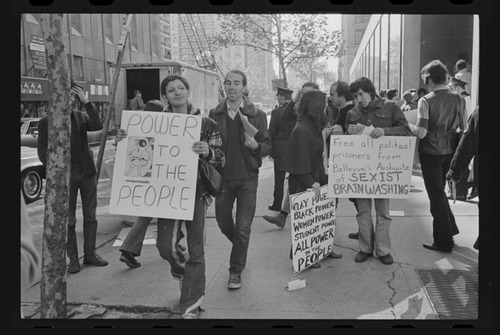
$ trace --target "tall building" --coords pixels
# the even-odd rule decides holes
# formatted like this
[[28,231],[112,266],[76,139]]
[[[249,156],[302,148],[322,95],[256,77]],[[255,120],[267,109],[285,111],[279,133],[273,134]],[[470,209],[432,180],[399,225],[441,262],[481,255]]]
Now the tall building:
[[[71,78],[82,86],[102,116],[108,102],[112,80],[110,70],[117,59],[117,45],[120,40],[126,14],[108,14],[102,13],[90,14],[72,13],[64,14],[62,31],[63,35],[63,41],[67,53],[69,70]],[[40,23],[40,14],[23,14],[21,20],[21,74],[21,116],[41,117],[47,113],[48,89],[46,60],[42,29]],[[140,62],[159,61],[161,56],[160,49],[160,14],[133,14],[128,42],[125,46],[123,57],[123,62]]]
[[[172,59],[200,67],[206,68],[216,72],[223,78],[227,72],[233,69],[239,69],[245,72],[249,78],[249,85],[251,97],[263,102],[273,98],[263,96],[272,90],[271,80],[275,77],[272,61],[272,54],[243,45],[235,45],[215,50],[210,40],[216,35],[220,28],[220,17],[216,14],[171,14]],[[238,33],[243,40],[246,34],[242,31]]]
[[168,60],[172,59],[172,46],[171,23],[171,18],[172,14],[160,14],[160,56],[162,60]]
[[370,14],[359,14],[351,15],[343,14],[341,17],[341,31],[344,50],[344,54],[339,61],[338,79],[348,82],[351,82],[349,70],[353,61],[366,29],[371,16]]

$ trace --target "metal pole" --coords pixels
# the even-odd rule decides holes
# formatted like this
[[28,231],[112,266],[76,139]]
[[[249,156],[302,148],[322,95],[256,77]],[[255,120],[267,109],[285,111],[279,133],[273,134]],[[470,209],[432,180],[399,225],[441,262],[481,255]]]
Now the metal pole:
[[120,68],[122,63],[124,52],[125,47],[130,31],[130,26],[133,15],[131,14],[127,14],[126,22],[123,28],[121,37],[117,47],[118,52],[117,56],[116,67],[113,75],[113,79],[109,104],[108,110],[106,116],[105,123],[103,127],[103,133],[101,137],[101,141],[97,161],[97,183],[99,179],[104,152],[106,144],[111,116],[114,106],[116,90],[120,73]]

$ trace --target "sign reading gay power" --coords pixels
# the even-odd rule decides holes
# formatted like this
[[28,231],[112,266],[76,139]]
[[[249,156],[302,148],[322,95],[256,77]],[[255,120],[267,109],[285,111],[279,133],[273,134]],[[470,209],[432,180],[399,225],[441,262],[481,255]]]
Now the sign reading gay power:
[[365,135],[332,135],[330,139],[330,155],[328,169],[329,178],[328,189],[328,196],[335,198],[408,198],[410,189],[416,137],[410,136],[383,136],[375,139]]
[[290,195],[292,246],[292,257],[293,271],[297,273],[309,267],[327,256],[332,252],[335,227],[335,199],[328,198],[327,191],[327,184],[321,188],[321,195],[317,198],[313,192],[309,191]]
[[184,220],[192,220],[193,216],[197,176],[198,157],[192,150],[193,143],[199,140],[201,128],[201,117],[192,115],[138,111],[123,111],[121,125],[127,132],[126,138],[118,142],[113,173],[109,212],[113,214],[166,218]]

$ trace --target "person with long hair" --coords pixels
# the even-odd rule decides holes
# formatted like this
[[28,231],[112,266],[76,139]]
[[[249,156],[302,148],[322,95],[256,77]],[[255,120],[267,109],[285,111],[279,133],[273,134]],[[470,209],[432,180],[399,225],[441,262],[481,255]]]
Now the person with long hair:
[[[323,160],[324,144],[322,133],[327,124],[327,118],[325,112],[325,108],[326,102],[324,93],[316,89],[312,89],[303,93],[298,110],[297,122],[290,136],[284,155],[281,167],[283,170],[289,173],[289,193],[292,194],[303,192],[310,188],[314,189],[315,196],[321,195],[321,186],[326,185],[328,181]],[[331,258],[340,258],[342,255],[332,251]],[[317,268],[322,267],[319,263],[315,263],[310,267]]]
[[[358,104],[348,112],[346,119],[347,134],[361,134],[366,126],[374,127],[369,136],[375,139],[385,135],[394,136],[412,136],[411,131],[405,116],[396,103],[392,100],[381,98],[377,94],[374,86],[370,79],[361,77],[350,84],[350,90]],[[360,251],[355,257],[355,262],[364,262],[375,253],[383,264],[389,265],[393,263],[393,259],[391,255],[391,248],[390,227],[392,220],[390,216],[390,200],[386,198],[356,198],[357,218],[359,230],[358,237]],[[374,201],[376,212],[376,227],[373,221],[371,212]]]
[[[206,281],[204,244],[205,238],[205,222],[207,207],[214,201],[197,175],[197,187],[193,218],[192,221],[161,218],[157,218],[157,240],[156,245],[161,257],[169,262],[173,278],[179,280],[181,292],[179,306],[180,313],[183,319],[193,319],[198,317],[201,303],[205,294]],[[163,112],[196,115],[201,115],[201,111],[193,106],[189,100],[190,94],[190,86],[186,78],[178,75],[169,75],[161,82],[160,89],[162,97],[166,102]],[[199,159],[207,161],[221,172],[225,162],[225,157],[222,147],[222,142],[217,122],[203,115],[200,140],[195,142],[192,147],[193,152],[199,155]],[[124,137],[124,130],[120,129],[120,138]]]

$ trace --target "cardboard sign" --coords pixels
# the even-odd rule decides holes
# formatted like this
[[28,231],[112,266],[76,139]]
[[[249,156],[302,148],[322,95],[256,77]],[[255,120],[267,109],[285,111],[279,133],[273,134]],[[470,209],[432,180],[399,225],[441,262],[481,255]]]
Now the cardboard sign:
[[317,198],[313,190],[309,191],[290,195],[292,247],[292,257],[293,271],[296,273],[300,272],[329,255],[333,250],[333,246],[335,227],[335,199],[328,198],[327,191],[327,184],[321,188],[321,195]]
[[332,135],[330,139],[330,151],[328,167],[328,196],[334,198],[409,198],[416,138],[412,136],[383,136],[376,139],[372,138],[367,135]]
[[201,125],[202,121],[201,116],[179,114],[123,110],[121,125],[127,132],[126,138],[118,142],[113,174],[109,213],[117,214],[186,220],[192,220],[193,216],[196,190],[198,157],[192,150],[192,144],[200,139]]

